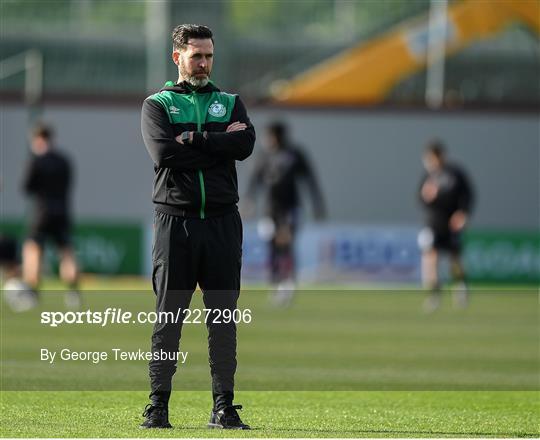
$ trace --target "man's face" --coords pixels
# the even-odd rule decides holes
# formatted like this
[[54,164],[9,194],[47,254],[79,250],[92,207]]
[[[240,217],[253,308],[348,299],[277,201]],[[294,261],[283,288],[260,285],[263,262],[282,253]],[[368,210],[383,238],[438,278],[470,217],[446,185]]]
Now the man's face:
[[431,153],[433,152],[428,152],[424,154],[423,158],[423,162],[425,169],[429,172],[435,172],[441,169],[442,167],[442,159],[437,156],[438,155]]
[[213,44],[211,39],[190,39],[185,49],[178,50],[174,50],[172,55],[174,62],[178,65],[180,76],[191,85],[198,88],[203,87],[208,84],[213,62]]
[[31,148],[33,153],[37,155],[42,155],[49,151],[50,147],[49,141],[45,138],[41,136],[35,136],[31,138]]
[[273,151],[274,151],[279,149],[279,145],[278,140],[273,131],[269,130],[266,133],[266,146],[268,150]]

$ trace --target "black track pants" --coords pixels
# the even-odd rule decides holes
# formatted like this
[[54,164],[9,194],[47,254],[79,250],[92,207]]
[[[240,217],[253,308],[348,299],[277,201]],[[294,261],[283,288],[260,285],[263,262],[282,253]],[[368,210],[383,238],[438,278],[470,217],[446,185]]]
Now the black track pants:
[[[152,281],[156,297],[156,312],[176,312],[179,308],[184,309],[188,308],[194,291],[198,283],[203,292],[205,308],[215,310],[236,309],[240,288],[241,251],[242,243],[242,226],[239,212],[235,211],[223,216],[204,219],[178,217],[155,211],[154,219],[153,268]],[[232,404],[236,366],[236,324],[232,323],[212,323],[210,318],[207,323],[208,333],[209,358],[214,406],[218,409]],[[149,372],[151,383],[151,401],[157,405],[166,405],[170,397],[172,377],[176,370],[176,360],[152,360],[149,364]],[[158,322],[154,326],[152,338],[152,352],[178,353],[182,323]]]

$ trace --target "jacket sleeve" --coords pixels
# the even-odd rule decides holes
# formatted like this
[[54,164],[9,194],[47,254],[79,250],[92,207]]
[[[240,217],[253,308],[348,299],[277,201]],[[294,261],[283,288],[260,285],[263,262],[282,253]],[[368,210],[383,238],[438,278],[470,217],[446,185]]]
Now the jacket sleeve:
[[470,182],[466,174],[463,170],[458,170],[457,174],[459,183],[458,202],[458,209],[459,209],[469,214],[472,211],[474,202],[474,193]]
[[239,97],[237,97],[231,116],[231,122],[239,121],[248,125],[245,130],[233,132],[208,132],[206,140],[200,133],[195,135],[193,143],[194,148],[199,147],[204,152],[213,156],[241,161],[250,156],[253,150],[256,136],[254,127],[249,119],[245,106]]
[[162,106],[158,103],[150,99],[146,99],[143,103],[141,121],[141,128],[143,140],[151,158],[157,167],[166,168],[174,168],[190,170],[202,169],[206,169],[216,165],[220,160],[194,148],[183,145],[176,141],[172,127]]
[[35,164],[36,162],[33,155],[30,160],[25,171],[22,183],[22,188],[25,193],[29,195],[36,194],[38,187],[37,176],[37,172]]
[[313,204],[314,213],[317,219],[324,219],[326,216],[326,209],[323,196],[314,170],[310,162],[305,154],[298,149],[297,153],[300,169],[310,192]]
[[423,199],[422,194],[422,189],[428,178],[428,174],[424,174],[420,180],[417,191],[417,198],[420,204],[425,207],[430,205],[432,203],[428,203]]

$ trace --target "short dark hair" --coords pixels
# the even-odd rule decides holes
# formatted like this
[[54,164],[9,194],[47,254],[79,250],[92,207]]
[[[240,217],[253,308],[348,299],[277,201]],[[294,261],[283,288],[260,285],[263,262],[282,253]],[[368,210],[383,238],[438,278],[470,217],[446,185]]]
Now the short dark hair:
[[444,145],[441,140],[435,139],[433,140],[432,140],[427,144],[425,152],[428,153],[432,154],[439,159],[441,159],[445,156],[446,152],[446,149]]
[[287,137],[287,127],[285,123],[281,121],[272,121],[268,126],[268,131],[275,137],[279,144],[281,144],[285,142]]
[[178,50],[185,49],[190,39],[211,39],[214,44],[213,34],[210,28],[204,25],[188,24],[182,24],[175,27],[172,33],[173,50]]
[[53,128],[49,126],[41,123],[35,125],[32,130],[31,132],[32,138],[36,138],[40,137],[48,141],[49,141],[53,138],[54,134]]

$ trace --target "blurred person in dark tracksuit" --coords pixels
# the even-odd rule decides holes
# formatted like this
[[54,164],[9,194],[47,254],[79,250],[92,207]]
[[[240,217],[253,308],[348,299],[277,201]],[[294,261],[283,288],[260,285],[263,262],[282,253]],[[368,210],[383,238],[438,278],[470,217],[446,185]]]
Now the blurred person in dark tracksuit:
[[18,276],[19,274],[19,270],[17,256],[17,243],[15,239],[11,237],[6,235],[0,234],[0,268],[2,272],[2,282]]
[[325,218],[325,208],[322,194],[313,169],[306,155],[296,146],[290,142],[287,131],[287,126],[281,122],[273,122],[267,128],[267,140],[265,151],[261,153],[248,185],[247,197],[250,204],[248,211],[252,209],[257,191],[262,188],[266,193],[266,201],[265,216],[259,223],[258,231],[261,237],[269,242],[271,281],[276,287],[273,299],[276,305],[286,306],[290,303],[295,289],[296,274],[294,252],[294,245],[295,235],[297,231],[300,202],[300,194],[299,184],[306,183],[313,201],[315,218],[319,220]]
[[[7,304],[13,311],[20,312],[28,310],[34,307],[37,303],[37,294],[29,286],[20,279],[20,267],[18,255],[18,243],[16,239],[8,234],[0,232],[0,288],[3,292],[4,299]],[[0,193],[3,189],[2,181],[0,177]]]
[[6,235],[0,234],[0,271],[1,287],[5,301],[12,311],[17,312],[23,312],[34,308],[37,304],[37,293],[25,283],[20,277],[20,266],[18,256],[18,244],[15,238]]
[[40,283],[41,268],[44,246],[49,239],[54,243],[59,253],[60,261],[60,275],[63,281],[68,284],[70,291],[66,293],[65,300],[67,306],[75,309],[80,307],[81,301],[78,285],[79,272],[74,252],[71,243],[71,218],[69,198],[72,185],[73,173],[72,166],[66,156],[53,147],[53,130],[49,127],[40,124],[33,129],[30,140],[32,154],[27,167],[23,184],[24,190],[34,203],[29,235],[23,246],[23,279],[31,288],[37,291]]
[[461,235],[468,222],[473,205],[473,191],[468,177],[464,170],[458,166],[447,162],[445,149],[440,141],[432,141],[428,145],[423,155],[423,163],[427,173],[422,178],[419,190],[419,198],[425,213],[426,225],[419,235],[419,242],[422,252],[422,276],[423,284],[430,292],[424,303],[424,310],[429,313],[437,309],[440,305],[440,284],[438,270],[439,256],[441,252],[449,252],[452,275],[457,284],[454,294],[454,305],[463,308],[468,304],[468,292],[463,264],[461,260]]

